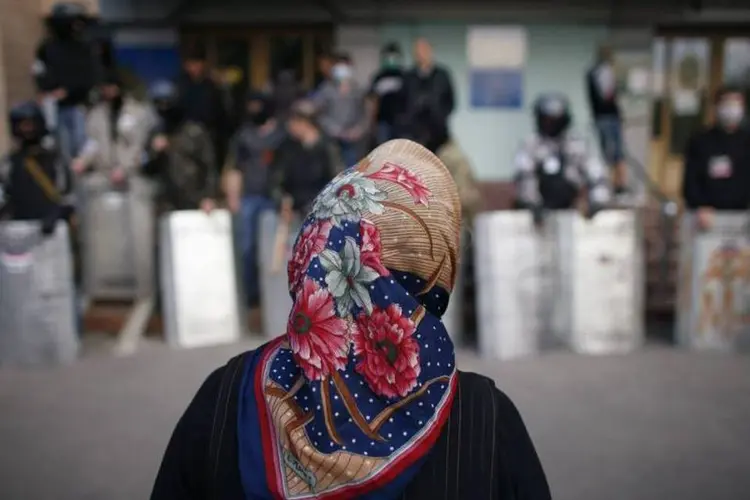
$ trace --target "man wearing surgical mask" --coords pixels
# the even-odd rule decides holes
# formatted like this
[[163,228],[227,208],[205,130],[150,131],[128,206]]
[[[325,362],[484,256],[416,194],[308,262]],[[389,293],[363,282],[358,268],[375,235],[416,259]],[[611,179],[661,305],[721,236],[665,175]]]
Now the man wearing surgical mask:
[[687,208],[696,211],[698,224],[701,229],[706,230],[712,228],[714,211],[719,210],[745,210],[750,208],[750,132],[744,123],[745,115],[745,97],[739,89],[723,88],[717,93],[716,110],[716,123],[708,129],[696,133],[689,141],[685,155],[685,165],[683,185],[683,193]]
[[314,96],[313,100],[319,123],[325,134],[338,143],[343,161],[347,167],[351,167],[358,162],[364,152],[365,140],[369,127],[369,123],[366,105],[366,94],[354,79],[351,59],[346,55],[338,55],[332,70],[332,80],[323,83],[319,93]]
[[398,125],[405,108],[404,79],[404,71],[402,65],[402,55],[400,47],[395,43],[390,43],[382,49],[382,67],[374,78],[370,91],[371,96],[377,105],[376,123],[377,127],[377,143],[381,144],[399,136]]

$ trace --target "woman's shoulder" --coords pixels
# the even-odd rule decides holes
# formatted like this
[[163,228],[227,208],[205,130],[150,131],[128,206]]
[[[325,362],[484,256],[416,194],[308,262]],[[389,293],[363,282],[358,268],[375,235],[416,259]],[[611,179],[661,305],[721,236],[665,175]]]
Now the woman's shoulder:
[[476,407],[478,405],[485,410],[494,410],[500,412],[517,412],[514,403],[503,391],[499,389],[491,378],[476,373],[470,372],[458,371],[459,397],[463,404]]
[[489,428],[493,428],[500,433],[500,438],[510,436],[526,434],[526,429],[520,412],[510,397],[498,387],[492,379],[476,373],[459,371],[458,389],[453,410],[474,415],[483,415],[491,424]]
[[215,410],[220,396],[225,395],[231,397],[237,388],[242,379],[242,372],[245,361],[258,351],[257,349],[243,352],[232,358],[223,365],[213,370],[205,379],[199,388],[191,403],[185,416],[191,423],[202,427],[213,422]]

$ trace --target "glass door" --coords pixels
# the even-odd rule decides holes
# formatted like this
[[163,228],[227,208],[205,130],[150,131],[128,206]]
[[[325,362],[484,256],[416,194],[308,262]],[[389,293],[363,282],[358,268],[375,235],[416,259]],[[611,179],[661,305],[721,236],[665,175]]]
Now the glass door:
[[249,84],[251,61],[250,43],[247,37],[223,37],[217,39],[215,45],[215,63],[212,70],[214,78],[220,85],[225,102],[225,107],[231,123],[231,130],[238,126],[243,115],[244,109],[243,105]]
[[723,61],[722,84],[740,89],[744,92],[748,114],[750,116],[750,38],[729,38],[725,40],[723,48]]

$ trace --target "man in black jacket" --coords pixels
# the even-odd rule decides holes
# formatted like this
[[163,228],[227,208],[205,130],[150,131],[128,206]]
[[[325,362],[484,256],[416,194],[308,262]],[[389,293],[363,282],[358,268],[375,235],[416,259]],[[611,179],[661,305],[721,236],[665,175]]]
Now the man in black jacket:
[[399,127],[405,106],[404,85],[405,74],[402,65],[402,52],[397,43],[388,43],[381,52],[381,68],[374,78],[370,90],[371,96],[377,101],[377,114],[376,118],[377,128],[376,144],[381,144],[399,136],[400,132]]
[[41,220],[43,234],[52,234],[58,220],[68,218],[72,212],[71,187],[71,175],[65,163],[60,160],[57,150],[46,135],[45,119],[41,109],[35,102],[31,101],[16,106],[11,110],[9,118],[11,130],[15,143],[13,149],[0,165],[0,215],[8,215],[15,220]]
[[38,90],[43,96],[47,125],[51,129],[58,129],[61,153],[66,162],[78,155],[86,140],[86,110],[91,92],[98,82],[102,72],[93,44],[85,37],[85,30],[88,19],[85,10],[79,5],[71,3],[57,3],[47,21],[50,36],[37,47],[36,59],[32,68]]
[[723,88],[717,93],[716,124],[695,134],[688,143],[685,155],[685,165],[683,185],[683,194],[687,208],[697,211],[698,223],[701,228],[708,229],[712,226],[714,210],[747,210],[750,206],[750,130],[742,124],[745,116],[745,99],[743,93],[737,89]]
[[415,42],[414,51],[415,67],[407,73],[405,81],[405,97],[406,107],[404,119],[407,136],[435,152],[448,141],[449,135],[448,120],[450,115],[454,110],[454,92],[451,80],[447,70],[435,64],[433,60],[432,47],[426,39],[420,38]]
[[230,126],[221,90],[211,78],[207,68],[205,47],[198,46],[192,48],[186,55],[183,65],[183,72],[178,81],[177,86],[180,99],[180,108],[183,112],[185,120],[200,124],[210,134],[216,157],[215,165],[223,165],[227,142],[225,138],[231,134]]

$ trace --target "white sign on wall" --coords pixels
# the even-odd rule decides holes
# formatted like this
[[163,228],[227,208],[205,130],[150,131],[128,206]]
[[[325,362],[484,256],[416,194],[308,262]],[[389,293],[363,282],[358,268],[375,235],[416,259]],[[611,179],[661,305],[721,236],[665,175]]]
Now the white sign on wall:
[[508,26],[480,26],[467,28],[467,57],[469,65],[470,100],[472,107],[487,108],[508,108],[519,109],[523,104],[523,75],[527,58],[527,35],[524,27]]

